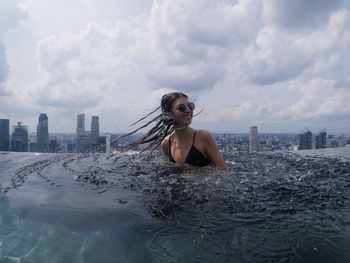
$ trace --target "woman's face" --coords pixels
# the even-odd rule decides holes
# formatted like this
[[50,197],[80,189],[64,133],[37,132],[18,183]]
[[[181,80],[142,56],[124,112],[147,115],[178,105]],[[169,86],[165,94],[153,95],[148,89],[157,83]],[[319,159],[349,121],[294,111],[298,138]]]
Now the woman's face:
[[[175,120],[179,126],[187,126],[191,124],[193,115],[193,111],[188,107],[189,102],[187,98],[185,97],[180,97],[173,102],[171,111],[173,116]],[[183,108],[185,109],[182,113],[181,108]],[[183,104],[185,107],[179,105]]]

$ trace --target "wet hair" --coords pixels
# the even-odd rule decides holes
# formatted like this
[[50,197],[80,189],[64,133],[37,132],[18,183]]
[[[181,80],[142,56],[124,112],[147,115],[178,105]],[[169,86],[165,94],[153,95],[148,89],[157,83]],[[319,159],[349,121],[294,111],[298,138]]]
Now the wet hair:
[[127,134],[121,137],[126,137],[135,133],[140,130],[145,128],[152,123],[155,122],[157,123],[141,138],[135,141],[130,145],[129,149],[133,148],[134,146],[149,143],[149,145],[144,149],[141,152],[151,148],[154,150],[159,146],[166,136],[172,133],[175,129],[177,124],[171,113],[172,107],[172,103],[179,98],[183,97],[188,98],[188,96],[183,93],[179,92],[173,92],[163,95],[162,97],[160,106],[142,118],[132,124],[132,126],[146,119],[151,115],[160,109],[161,109],[161,114],[152,119],[145,124],[138,128]]

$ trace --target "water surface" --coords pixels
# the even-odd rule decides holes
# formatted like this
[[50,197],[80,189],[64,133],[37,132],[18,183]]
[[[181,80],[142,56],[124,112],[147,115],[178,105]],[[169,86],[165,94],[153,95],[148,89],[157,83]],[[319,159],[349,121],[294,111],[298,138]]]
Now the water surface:
[[311,153],[299,155],[288,153],[261,153],[256,155],[236,154],[225,154],[228,171],[171,164],[157,152],[150,154],[116,154],[108,156],[104,154],[73,155],[16,153],[0,154],[0,182],[1,186],[0,209],[0,262],[267,262],[350,262],[350,207],[349,203],[350,173],[349,161],[338,154],[317,156]]

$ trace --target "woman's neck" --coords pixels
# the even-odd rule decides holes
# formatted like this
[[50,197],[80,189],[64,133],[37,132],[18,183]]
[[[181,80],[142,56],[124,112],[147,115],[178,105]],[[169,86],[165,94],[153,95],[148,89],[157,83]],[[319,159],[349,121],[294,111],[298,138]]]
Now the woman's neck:
[[191,133],[192,128],[191,128],[188,126],[180,126],[182,127],[178,127],[174,129],[174,135],[179,138],[185,137],[186,136],[190,133]]

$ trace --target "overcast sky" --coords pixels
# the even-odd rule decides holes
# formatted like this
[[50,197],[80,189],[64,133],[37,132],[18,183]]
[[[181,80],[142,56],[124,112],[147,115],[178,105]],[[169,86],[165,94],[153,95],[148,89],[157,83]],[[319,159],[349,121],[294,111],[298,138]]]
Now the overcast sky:
[[250,126],[257,125],[260,132],[299,132],[307,128],[316,133],[323,129],[330,133],[350,133],[350,6],[346,0],[215,0],[69,0],[0,0],[0,118],[9,118],[13,126],[18,120],[29,126],[29,132],[34,132],[41,111],[49,115],[49,132],[75,132],[77,113],[86,113],[86,130],[90,129],[91,115],[100,116],[100,130],[113,132],[130,131],[129,125],[158,106],[162,95],[171,91],[181,91],[189,95],[191,101],[195,102],[197,109],[204,109],[203,113],[194,118],[192,127],[208,129],[213,132],[248,132]]

